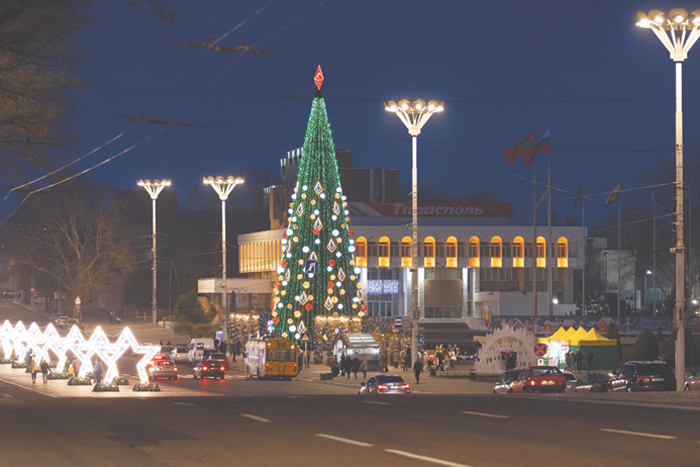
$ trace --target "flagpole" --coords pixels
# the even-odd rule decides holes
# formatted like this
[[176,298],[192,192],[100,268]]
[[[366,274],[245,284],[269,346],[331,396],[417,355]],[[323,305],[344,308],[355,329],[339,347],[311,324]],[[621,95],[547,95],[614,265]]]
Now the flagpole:
[[617,315],[620,319],[621,309],[620,311],[621,305],[620,299],[621,295],[621,198],[618,201],[618,274],[617,307]]
[[582,281],[582,315],[586,317],[585,286],[585,282],[586,262],[587,258],[586,251],[587,243],[586,239],[585,218],[585,192],[582,198],[582,222],[584,246],[584,251]]
[[532,315],[537,317],[537,289],[536,278],[537,256],[537,235],[536,212],[536,204],[537,200],[536,189],[536,157],[533,163],[533,232],[532,255],[532,290],[533,288],[532,297]]
[[548,197],[548,244],[545,250],[548,282],[548,315],[553,316],[552,276],[552,272],[554,265],[552,260],[555,256],[555,248],[552,241],[551,206],[551,154],[548,154],[548,183],[547,187]]

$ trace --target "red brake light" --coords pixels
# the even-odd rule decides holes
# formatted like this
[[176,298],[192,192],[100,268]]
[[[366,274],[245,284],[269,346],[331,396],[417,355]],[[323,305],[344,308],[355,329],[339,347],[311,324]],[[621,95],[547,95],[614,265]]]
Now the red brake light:
[[174,366],[173,371],[178,371],[177,367],[175,367]]
[[410,387],[410,385],[408,384],[404,384],[403,383],[402,388],[407,389],[411,388]]
[[205,366],[201,369],[204,371],[207,371],[208,368]]
[[387,385],[383,384],[379,384],[381,385],[378,385],[378,389],[387,389]]
[[538,383],[534,380],[530,380],[529,383],[529,384],[534,386],[535,385]]
[[219,368],[221,369],[219,370],[224,371],[224,367],[223,366]]

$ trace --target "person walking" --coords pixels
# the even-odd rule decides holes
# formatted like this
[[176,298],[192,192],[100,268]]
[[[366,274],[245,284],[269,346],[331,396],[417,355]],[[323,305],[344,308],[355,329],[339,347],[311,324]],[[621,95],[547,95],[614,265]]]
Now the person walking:
[[394,350],[393,353],[392,357],[392,361],[394,369],[398,369],[399,367],[399,354],[398,350]]
[[76,355],[71,362],[72,367],[73,365],[74,373],[75,377],[79,377],[81,368],[81,363],[77,356]]
[[343,369],[346,374],[347,374],[347,378],[350,379],[350,375],[352,367],[353,362],[351,361],[353,360],[348,357],[347,356],[344,362],[344,367]]
[[352,370],[354,374],[354,378],[357,379],[357,374],[360,368],[361,364],[359,358],[356,356],[352,361]]
[[30,367],[31,378],[32,384],[36,384],[36,376],[37,374],[40,370],[38,365],[37,364],[35,359],[32,359],[31,363],[29,369]]
[[567,352],[565,356],[566,370],[568,371],[572,371],[573,366],[572,363],[572,352]]
[[298,357],[298,369],[300,372],[303,368],[304,356],[304,351],[300,349],[300,351]]
[[579,348],[576,353],[575,356],[575,361],[577,369],[578,373],[579,371],[580,373],[583,362],[583,354]]
[[345,373],[346,363],[347,358],[344,352],[341,356],[340,362],[340,366],[341,376],[345,376]]
[[73,367],[72,363],[71,363],[68,368],[67,372],[69,375],[71,379],[76,376],[74,367]]
[[363,374],[363,378],[366,378],[367,374],[367,360],[363,359],[361,363],[360,368]]
[[310,368],[310,358],[311,352],[306,352],[305,363],[305,367],[308,371]]
[[594,356],[590,349],[588,349],[585,358],[587,366],[587,372],[591,372],[592,370],[592,364],[594,357]]
[[422,365],[420,361],[416,360],[413,366],[413,370],[416,380],[416,384],[419,384],[420,374],[422,371]]
[[338,364],[337,360],[335,356],[331,356],[329,360],[329,366],[330,366],[333,377],[337,376],[338,374]]
[[95,363],[93,369],[94,376],[95,380],[95,383],[98,384],[102,382],[102,375],[104,372],[104,367],[102,363],[99,359],[95,359]]
[[51,371],[49,363],[45,360],[43,360],[40,366],[40,369],[42,374],[43,384],[47,384],[47,379],[48,375]]

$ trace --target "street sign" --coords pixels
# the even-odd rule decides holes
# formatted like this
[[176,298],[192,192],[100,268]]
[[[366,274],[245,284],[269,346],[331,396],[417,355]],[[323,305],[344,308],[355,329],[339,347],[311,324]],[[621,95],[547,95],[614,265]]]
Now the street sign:
[[312,273],[316,274],[318,270],[318,261],[316,260],[306,260],[305,265],[304,272],[308,274]]
[[81,304],[76,304],[75,307],[78,311],[81,307]]
[[299,326],[298,327],[298,331],[303,334],[306,332],[306,328],[303,322],[300,322]]
[[300,341],[302,343],[310,343],[310,334],[307,332],[305,332],[301,334]]
[[546,354],[548,349],[546,344],[544,343],[539,343],[534,345],[534,354],[538,357],[542,357]]
[[403,318],[399,316],[395,317],[394,318],[394,328],[396,329],[400,329],[402,328]]
[[81,304],[81,300],[79,296],[77,297],[76,297],[75,301],[75,305],[78,306]]

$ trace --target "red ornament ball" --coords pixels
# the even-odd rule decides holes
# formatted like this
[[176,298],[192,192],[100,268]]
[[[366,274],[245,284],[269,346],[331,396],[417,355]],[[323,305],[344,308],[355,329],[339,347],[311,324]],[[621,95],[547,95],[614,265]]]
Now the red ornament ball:
[[365,304],[362,304],[360,307],[362,311],[366,311],[367,308]]
[[354,235],[354,231],[350,230],[348,233],[350,237],[353,237]]
[[274,317],[272,321],[273,321],[273,324],[278,324],[279,322],[279,317]]
[[285,267],[287,266],[287,261],[282,261],[281,264],[284,268]]
[[318,235],[319,234],[319,230],[317,229],[313,229],[313,233],[314,235]]
[[284,233],[283,231],[283,237],[285,237],[286,239],[287,235],[286,229]]
[[334,283],[333,282],[329,282],[327,286],[327,288],[332,289],[334,287]]
[[331,266],[335,266],[336,263],[335,260],[331,259],[329,262],[330,267]]
[[275,282],[274,286],[276,287],[274,288],[278,288],[281,287],[281,283],[279,282]]
[[274,305],[271,305],[271,311],[274,311]]
[[307,311],[311,311],[313,307],[312,306],[309,302],[305,307]]

